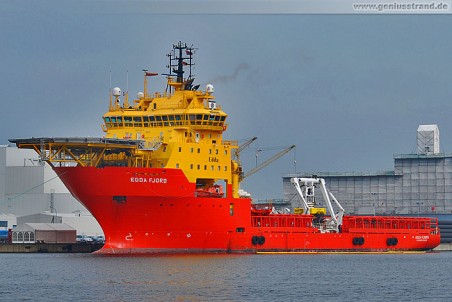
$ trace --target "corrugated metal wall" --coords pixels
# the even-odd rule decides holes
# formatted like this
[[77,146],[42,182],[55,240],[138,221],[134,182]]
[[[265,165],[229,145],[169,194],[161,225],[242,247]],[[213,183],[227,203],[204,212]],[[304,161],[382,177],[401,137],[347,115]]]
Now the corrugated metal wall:
[[[5,183],[6,163],[6,148],[5,146],[1,146],[0,149],[0,207],[4,204],[5,200]],[[0,212],[2,212],[1,209]]]
[[[328,187],[345,208],[347,213],[364,214],[416,214],[420,213],[435,214],[452,214],[452,155],[418,156],[413,155],[409,156],[395,156],[395,171],[391,173],[371,173],[367,175],[363,173],[324,173],[320,172],[306,173],[296,176],[301,177],[316,175],[325,179]],[[285,198],[297,202],[296,192],[290,182],[290,176],[284,176],[283,181],[283,187]],[[323,203],[320,193],[316,200],[321,204]]]

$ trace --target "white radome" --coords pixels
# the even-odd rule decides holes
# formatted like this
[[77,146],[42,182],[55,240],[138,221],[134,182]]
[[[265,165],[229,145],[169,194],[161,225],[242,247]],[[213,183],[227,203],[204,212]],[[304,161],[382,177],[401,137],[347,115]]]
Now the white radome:
[[116,87],[112,89],[112,92],[113,96],[118,97],[121,95],[121,89],[118,87]]
[[214,86],[211,84],[207,84],[206,87],[206,91],[209,93],[213,93],[214,91]]

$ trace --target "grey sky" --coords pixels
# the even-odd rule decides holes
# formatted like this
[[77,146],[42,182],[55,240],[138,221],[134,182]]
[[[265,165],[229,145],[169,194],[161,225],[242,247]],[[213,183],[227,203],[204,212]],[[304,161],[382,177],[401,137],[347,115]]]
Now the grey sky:
[[[360,171],[393,170],[393,153],[410,153],[415,151],[417,124],[437,123],[440,127],[442,151],[452,153],[452,84],[452,19],[450,15],[393,15],[201,14],[151,14],[145,2],[135,1],[130,8],[122,1],[25,2],[0,1],[1,112],[0,144],[7,144],[7,139],[46,136],[101,136],[101,117],[108,107],[109,76],[112,70],[112,85],[126,89],[126,71],[129,70],[129,90],[132,97],[142,90],[142,68],[161,73],[166,71],[166,54],[173,44],[181,40],[198,48],[195,71],[197,84],[213,83],[218,102],[229,115],[229,129],[225,139],[243,139],[258,135],[259,139],[242,157],[246,171],[255,165],[255,148],[296,145],[297,171]],[[290,153],[261,172],[247,179],[241,186],[258,198],[281,198],[282,174],[294,171],[294,153]],[[150,81],[150,91],[164,91],[164,78]],[[260,163],[277,151],[259,152]]]

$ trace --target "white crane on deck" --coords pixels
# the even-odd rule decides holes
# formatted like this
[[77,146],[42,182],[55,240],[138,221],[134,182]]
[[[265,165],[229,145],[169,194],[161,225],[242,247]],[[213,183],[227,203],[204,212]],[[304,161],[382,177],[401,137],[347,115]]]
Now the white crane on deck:
[[[321,215],[325,214],[324,208],[316,208],[314,192],[316,185],[320,185],[321,192],[329,213],[331,217],[325,220],[325,228],[320,231],[329,232],[334,231],[339,232],[345,210],[334,196],[326,187],[324,179],[315,177],[310,178],[291,178],[291,182],[294,186],[300,199],[303,210],[303,213],[317,215]],[[333,200],[339,209],[338,213],[335,213],[331,200]]]

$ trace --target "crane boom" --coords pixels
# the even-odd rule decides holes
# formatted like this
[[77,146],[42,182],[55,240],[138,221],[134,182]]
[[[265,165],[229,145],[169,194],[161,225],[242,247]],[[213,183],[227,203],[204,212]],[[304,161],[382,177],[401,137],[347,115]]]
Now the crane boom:
[[249,176],[253,175],[254,174],[267,166],[274,161],[286,154],[294,148],[295,148],[295,145],[293,145],[281,151],[268,159],[253,169],[244,174],[241,178],[242,180]]
[[238,161],[239,159],[239,153],[249,146],[252,143],[258,138],[256,137],[254,137],[250,139],[238,147],[235,151],[235,153],[234,153]]

